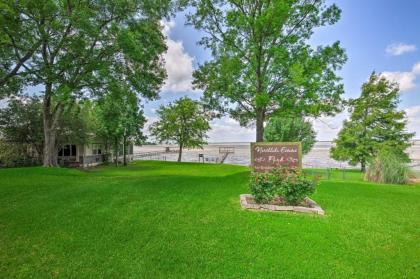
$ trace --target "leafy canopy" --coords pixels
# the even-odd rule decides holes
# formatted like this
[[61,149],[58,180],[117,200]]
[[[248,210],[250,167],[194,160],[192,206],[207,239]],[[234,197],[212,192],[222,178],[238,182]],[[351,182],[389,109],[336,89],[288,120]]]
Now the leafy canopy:
[[129,91],[149,99],[155,99],[166,75],[163,65],[162,55],[166,49],[160,20],[171,12],[173,5],[172,0],[109,0],[79,1],[44,0],[40,1],[26,0],[18,1],[6,0],[1,2],[0,23],[0,96],[20,93],[26,88],[35,86],[42,88],[44,127],[44,166],[56,166],[55,135],[57,128],[57,121],[66,108],[77,100],[103,94],[111,90],[113,84],[118,83]]
[[161,83],[165,76],[160,55],[166,49],[158,20],[167,14],[171,6],[171,1],[132,0],[68,1],[47,0],[41,1],[22,0],[24,1],[4,1],[0,21],[0,42],[1,46],[0,59],[0,85],[21,83],[32,86],[50,83],[53,87],[53,95],[60,100],[85,93],[84,89],[99,90],[107,86],[102,81],[103,76],[112,76],[137,91],[148,97],[155,97]]
[[347,57],[337,41],[329,46],[311,47],[308,42],[315,28],[336,23],[339,19],[341,10],[335,5],[326,6],[323,0],[310,1],[306,0],[197,0],[192,2],[195,12],[188,17],[190,23],[207,34],[199,43],[212,51],[213,60],[202,64],[194,74],[194,83],[196,87],[204,90],[204,99],[205,104],[221,113],[228,113],[243,126],[256,123],[257,129],[257,141],[263,141],[264,121],[272,116],[281,114],[284,116],[333,114],[339,110],[343,91],[343,87],[335,71],[341,68]]
[[114,144],[119,145],[123,140],[140,144],[145,138],[142,132],[142,130],[146,121],[145,119],[137,97],[133,92],[124,90],[119,84],[113,84],[111,91],[101,97],[98,102],[98,133],[106,142],[110,142]]
[[205,138],[207,137],[206,133],[210,128],[208,121],[199,103],[187,97],[183,97],[173,103],[166,106],[161,106],[157,112],[159,120],[152,124],[150,130],[152,135],[160,142],[174,142],[178,144],[180,148],[180,154],[179,161],[181,158],[182,148],[187,148],[202,147],[202,145],[206,143]]
[[37,98],[17,99],[9,99],[7,106],[1,109],[0,110],[0,138],[6,142],[20,145],[24,144],[30,146],[35,150],[37,154],[41,155],[43,146],[43,134],[42,111],[42,104]]
[[270,142],[301,142],[302,146],[302,150],[303,154],[307,154],[313,146],[316,140],[316,132],[313,130],[311,122],[307,121],[302,117],[272,117],[265,128],[264,135],[264,140]]
[[[43,116],[42,101],[35,97],[27,97],[25,98],[13,98],[9,100],[8,105],[4,108],[0,109],[0,138],[11,145],[21,145],[30,146],[32,150],[36,152],[37,156],[42,156],[44,140],[43,127]],[[56,148],[68,143],[77,144],[82,144],[91,142],[96,129],[94,115],[94,108],[92,102],[88,101],[81,101],[68,106],[60,116],[57,122],[57,131]]]
[[415,133],[407,133],[405,112],[398,110],[399,98],[399,89],[397,84],[391,82],[373,72],[368,81],[363,84],[361,96],[358,98],[350,101],[350,110],[351,114],[350,119],[345,121],[343,127],[334,141],[335,146],[331,150],[331,154],[333,158],[341,161],[348,161],[353,165],[360,163],[363,171],[365,168],[365,164],[370,160],[376,156],[381,149],[386,149],[391,150],[400,157],[408,161],[408,156],[405,152],[406,148],[410,146],[410,141]]

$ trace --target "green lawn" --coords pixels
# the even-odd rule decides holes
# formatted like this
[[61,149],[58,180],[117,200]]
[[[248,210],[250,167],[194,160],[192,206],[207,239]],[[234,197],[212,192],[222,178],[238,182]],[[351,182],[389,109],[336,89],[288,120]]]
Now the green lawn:
[[84,172],[73,169],[53,169],[29,168],[0,170],[0,278],[44,278],[48,277],[79,278],[282,278],[420,278],[420,186],[375,185],[360,181],[360,173],[354,173],[354,181],[340,179],[339,175],[330,180],[323,180],[313,197],[326,211],[327,217],[290,213],[257,212],[242,210],[239,204],[239,194],[247,193],[248,169],[240,166],[167,163],[157,162],[139,162],[126,168],[105,167]]

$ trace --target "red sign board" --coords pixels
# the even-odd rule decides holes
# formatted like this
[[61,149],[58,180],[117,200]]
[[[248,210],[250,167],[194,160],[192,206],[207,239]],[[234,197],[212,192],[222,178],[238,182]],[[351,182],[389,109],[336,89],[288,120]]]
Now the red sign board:
[[251,163],[254,171],[259,172],[266,172],[271,170],[274,168],[302,168],[302,157],[301,144],[298,142],[273,142],[269,143],[265,142],[259,143],[251,143]]

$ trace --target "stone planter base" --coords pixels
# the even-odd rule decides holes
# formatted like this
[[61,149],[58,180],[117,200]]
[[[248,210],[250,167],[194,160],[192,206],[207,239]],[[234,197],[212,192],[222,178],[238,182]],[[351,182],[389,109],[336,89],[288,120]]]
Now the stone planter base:
[[415,184],[413,185],[420,184],[420,178],[410,178],[408,183],[411,184]]
[[321,215],[325,215],[324,210],[314,201],[307,197],[305,198],[305,202],[307,206],[284,206],[268,204],[259,204],[254,202],[252,195],[248,194],[241,194],[240,199],[241,207],[247,209],[261,210],[276,211],[291,211],[303,213],[308,213]]

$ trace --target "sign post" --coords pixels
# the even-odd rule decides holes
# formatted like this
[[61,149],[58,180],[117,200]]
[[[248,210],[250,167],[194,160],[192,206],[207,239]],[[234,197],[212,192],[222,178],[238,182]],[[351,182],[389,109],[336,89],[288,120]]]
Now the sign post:
[[270,171],[275,168],[302,168],[302,151],[300,142],[259,142],[257,143],[251,143],[251,163],[252,167],[255,172],[266,172]]

